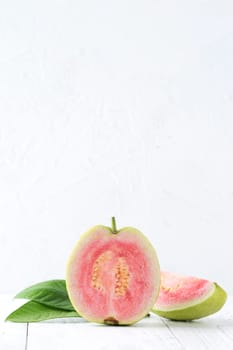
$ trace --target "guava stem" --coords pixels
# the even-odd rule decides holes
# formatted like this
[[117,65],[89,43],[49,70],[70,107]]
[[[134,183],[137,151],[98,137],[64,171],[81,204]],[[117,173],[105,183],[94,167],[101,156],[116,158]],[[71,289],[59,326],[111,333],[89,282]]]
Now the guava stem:
[[115,235],[117,232],[116,222],[115,217],[112,217],[112,230]]

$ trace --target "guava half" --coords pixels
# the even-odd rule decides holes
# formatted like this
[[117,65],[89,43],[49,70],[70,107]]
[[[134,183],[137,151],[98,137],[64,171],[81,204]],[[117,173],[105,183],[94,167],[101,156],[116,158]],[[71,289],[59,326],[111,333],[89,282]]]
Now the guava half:
[[160,287],[160,271],[159,264],[155,250],[146,237],[138,230],[128,226],[117,231],[114,217],[112,219],[112,228],[99,225],[92,228],[84,234],[83,234],[71,253],[67,266],[66,280],[68,293],[72,304],[79,314],[84,318],[92,322],[120,325],[127,325],[135,323],[147,315],[157,299]]
[[227,298],[227,293],[216,283],[207,280],[189,276],[184,276],[175,274],[168,272],[161,272],[161,286],[159,296],[151,311],[152,311],[158,315],[173,320],[179,320],[181,321],[198,319],[215,313],[222,308]]

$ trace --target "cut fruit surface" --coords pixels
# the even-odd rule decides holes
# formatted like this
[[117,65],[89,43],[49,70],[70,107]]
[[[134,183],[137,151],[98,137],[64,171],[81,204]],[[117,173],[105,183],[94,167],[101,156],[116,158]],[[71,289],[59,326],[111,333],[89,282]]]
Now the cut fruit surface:
[[165,318],[176,320],[191,320],[201,318],[212,314],[220,310],[226,301],[227,295],[225,291],[220,286],[213,282],[195,277],[178,275],[168,272],[161,272],[161,286],[159,296],[155,304],[152,309],[153,312]]
[[157,298],[160,286],[160,273],[158,260],[154,249],[146,237],[136,229],[128,227],[120,230],[116,232],[108,227],[99,225],[94,227],[82,236],[75,247],[70,257],[67,268],[66,280],[68,293],[74,308],[85,318],[90,321],[101,323],[116,324],[132,324],[143,318],[150,310]]

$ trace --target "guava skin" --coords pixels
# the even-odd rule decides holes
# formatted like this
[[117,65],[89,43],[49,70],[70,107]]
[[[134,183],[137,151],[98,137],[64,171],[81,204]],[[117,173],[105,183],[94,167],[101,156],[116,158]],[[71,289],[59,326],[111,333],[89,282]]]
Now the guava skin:
[[177,309],[169,310],[167,311],[159,309],[156,304],[154,306],[151,311],[156,314],[160,316],[171,320],[178,321],[190,321],[202,318],[213,314],[219,311],[224,305],[227,299],[227,294],[224,289],[223,289],[216,283],[212,282],[214,290],[212,294],[205,299],[201,301],[196,300],[196,303],[189,306],[185,304],[184,308],[180,307]]
[[150,242],[141,232],[136,229],[131,227],[126,227],[117,231],[115,223],[112,228],[100,225],[95,226],[82,235],[71,253],[67,266],[66,280],[68,293],[72,304],[76,310],[82,317],[91,322],[113,325],[130,325],[144,318],[156,301],[159,293],[160,285],[160,271],[159,264],[156,253]]

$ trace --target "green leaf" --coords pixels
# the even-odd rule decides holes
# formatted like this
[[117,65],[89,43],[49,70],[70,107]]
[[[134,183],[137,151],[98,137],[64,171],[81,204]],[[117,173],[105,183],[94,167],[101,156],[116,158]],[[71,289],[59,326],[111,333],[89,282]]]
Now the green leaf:
[[71,303],[67,292],[65,280],[48,280],[50,281],[41,282],[31,286],[23,290],[15,296],[15,298],[26,299],[37,302],[41,304],[49,306],[63,310],[75,311]]
[[37,322],[45,320],[53,319],[57,318],[78,317],[80,317],[78,313],[74,311],[71,311],[58,309],[41,304],[34,301],[30,301],[25,304],[14,311],[6,318],[6,321],[19,322]]

